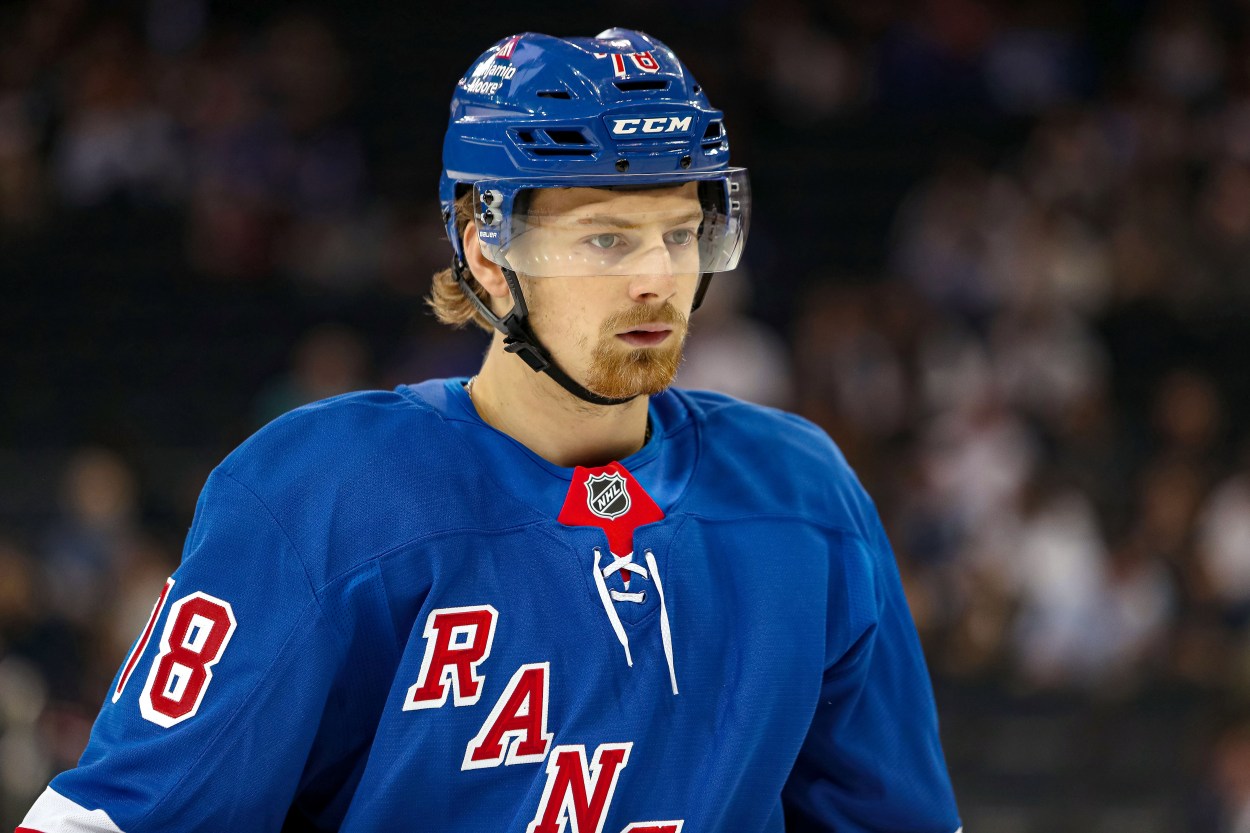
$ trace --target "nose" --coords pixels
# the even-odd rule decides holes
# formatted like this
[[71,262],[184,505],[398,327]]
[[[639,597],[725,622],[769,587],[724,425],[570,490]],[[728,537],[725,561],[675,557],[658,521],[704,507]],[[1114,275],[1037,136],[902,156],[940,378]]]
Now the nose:
[[637,261],[637,272],[630,277],[629,292],[632,301],[645,303],[661,303],[667,301],[675,294],[676,284],[671,256],[666,247],[658,245]]

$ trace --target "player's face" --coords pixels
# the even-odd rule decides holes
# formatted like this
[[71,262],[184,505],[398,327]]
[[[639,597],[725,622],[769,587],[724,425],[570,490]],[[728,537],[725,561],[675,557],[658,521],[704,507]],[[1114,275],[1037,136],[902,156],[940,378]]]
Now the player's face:
[[671,384],[681,359],[688,318],[699,278],[696,231],[702,212],[694,183],[658,190],[616,191],[582,188],[541,190],[534,195],[531,211],[559,219],[531,237],[530,244],[561,255],[587,245],[595,250],[595,263],[611,260],[617,264],[612,275],[522,278],[534,330],[559,364],[591,390],[608,398],[655,394]]

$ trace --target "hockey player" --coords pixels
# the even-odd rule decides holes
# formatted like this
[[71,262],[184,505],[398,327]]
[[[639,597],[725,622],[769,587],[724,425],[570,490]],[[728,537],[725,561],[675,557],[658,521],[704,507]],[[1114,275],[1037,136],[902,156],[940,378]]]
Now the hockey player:
[[249,439],[209,476],[180,564],[114,681],[78,768],[57,776],[22,824],[41,833],[282,830],[645,833],[806,830],[953,833],[960,826],[940,747],[930,686],[892,554],[874,508],[831,440],[804,419],[718,395],[670,389],[690,316],[717,272],[734,268],[745,240],[751,203],[744,170],[729,167],[725,125],[689,72],[664,45],[636,31],[610,30],[593,39],[516,35],[487,50],[457,85],[446,139],[441,194],[454,265],[436,278],[432,304],[443,320],[487,326],[497,332],[478,375],[339,397],[290,412]]

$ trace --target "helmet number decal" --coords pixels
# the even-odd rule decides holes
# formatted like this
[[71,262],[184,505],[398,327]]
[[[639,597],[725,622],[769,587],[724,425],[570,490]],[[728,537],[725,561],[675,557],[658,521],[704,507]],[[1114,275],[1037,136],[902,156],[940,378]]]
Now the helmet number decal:
[[641,70],[648,73],[656,73],[660,68],[659,63],[655,59],[650,51],[631,53],[629,56],[635,65]]
[[638,69],[647,73],[657,73],[661,67],[650,51],[629,53],[594,53],[595,58],[611,58],[615,77],[624,79],[627,75],[627,58]]
[[159,652],[154,659],[146,684],[140,696],[140,711],[145,719],[165,728],[169,728],[195,715],[212,680],[212,667],[218,663],[224,653],[237,624],[230,603],[198,591],[172,604],[161,639]]
[[496,49],[495,56],[502,59],[511,59],[517,43],[520,39],[521,35],[515,35],[508,38],[499,45]]

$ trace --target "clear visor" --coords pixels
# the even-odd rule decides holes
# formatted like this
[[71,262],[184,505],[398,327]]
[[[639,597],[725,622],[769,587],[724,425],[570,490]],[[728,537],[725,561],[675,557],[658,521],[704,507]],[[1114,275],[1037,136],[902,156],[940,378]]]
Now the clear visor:
[[670,273],[676,275],[729,271],[736,267],[745,242],[750,210],[750,197],[745,168],[693,175],[675,182],[672,175],[605,177],[603,184],[586,185],[592,178],[578,178],[575,185],[565,185],[557,178],[542,181],[496,180],[475,183],[475,222],[482,251],[490,261],[528,277],[632,276]]

